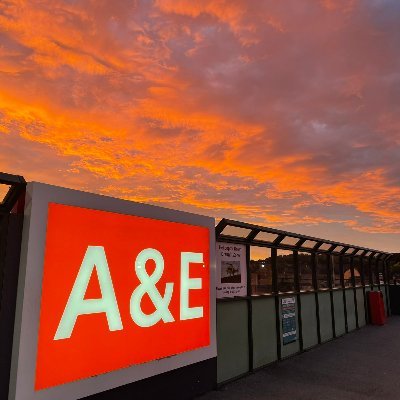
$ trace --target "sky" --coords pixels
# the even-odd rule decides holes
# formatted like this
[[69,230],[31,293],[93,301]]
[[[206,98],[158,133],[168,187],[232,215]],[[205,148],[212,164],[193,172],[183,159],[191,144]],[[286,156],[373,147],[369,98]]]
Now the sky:
[[38,181],[213,216],[219,219],[223,217],[389,251],[400,251],[400,0],[130,0],[50,0],[46,1],[2,0],[0,4],[0,171],[22,175],[29,181]]

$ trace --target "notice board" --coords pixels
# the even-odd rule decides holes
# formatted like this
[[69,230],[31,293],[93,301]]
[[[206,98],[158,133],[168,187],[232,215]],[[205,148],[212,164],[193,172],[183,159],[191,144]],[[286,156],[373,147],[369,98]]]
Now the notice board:
[[281,308],[282,330],[282,341],[283,345],[291,343],[297,340],[296,312],[296,301],[295,297],[286,297],[281,299]]

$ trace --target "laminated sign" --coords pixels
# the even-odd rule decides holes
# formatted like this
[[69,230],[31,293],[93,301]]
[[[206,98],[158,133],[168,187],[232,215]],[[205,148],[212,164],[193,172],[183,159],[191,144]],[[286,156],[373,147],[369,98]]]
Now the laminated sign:
[[281,298],[281,307],[282,329],[282,333],[283,345],[288,344],[297,340],[296,315],[296,304],[295,297],[287,297],[285,298]]
[[246,261],[246,248],[244,245],[220,242],[216,242],[216,249],[217,271],[217,298],[241,296],[247,296],[247,284]]

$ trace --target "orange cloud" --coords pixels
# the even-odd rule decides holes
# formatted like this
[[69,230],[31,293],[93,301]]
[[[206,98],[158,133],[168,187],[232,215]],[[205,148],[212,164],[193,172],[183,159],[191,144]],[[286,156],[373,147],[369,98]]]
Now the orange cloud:
[[313,226],[316,236],[322,226],[338,224],[360,236],[367,232],[382,241],[383,233],[400,234],[399,128],[398,55],[396,44],[399,40],[396,18],[400,10],[393,1],[387,8],[370,1],[312,2],[291,1],[285,6],[280,2],[215,1],[93,2],[88,1],[66,2],[59,0],[38,3],[20,0],[0,4],[0,136],[0,169],[25,175],[29,180],[37,179],[115,196],[275,226]]
[[322,5],[328,10],[330,11],[334,11],[339,10],[346,13],[352,11],[358,2],[358,0],[321,0]]

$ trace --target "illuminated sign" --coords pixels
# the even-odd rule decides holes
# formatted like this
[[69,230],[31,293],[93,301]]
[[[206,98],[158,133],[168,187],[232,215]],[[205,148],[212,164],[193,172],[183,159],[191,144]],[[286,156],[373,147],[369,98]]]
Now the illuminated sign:
[[23,295],[24,307],[15,327],[21,326],[21,341],[18,356],[17,368],[12,372],[15,386],[10,399],[72,399],[81,397],[216,356],[215,333],[215,295],[213,289],[215,269],[212,219],[195,215],[112,199],[113,203],[103,209],[95,209],[109,199],[91,195],[88,202],[75,200],[89,195],[34,183],[52,192],[35,201],[34,190],[25,242],[26,261],[21,261],[26,283],[32,277],[32,285],[26,285]]

